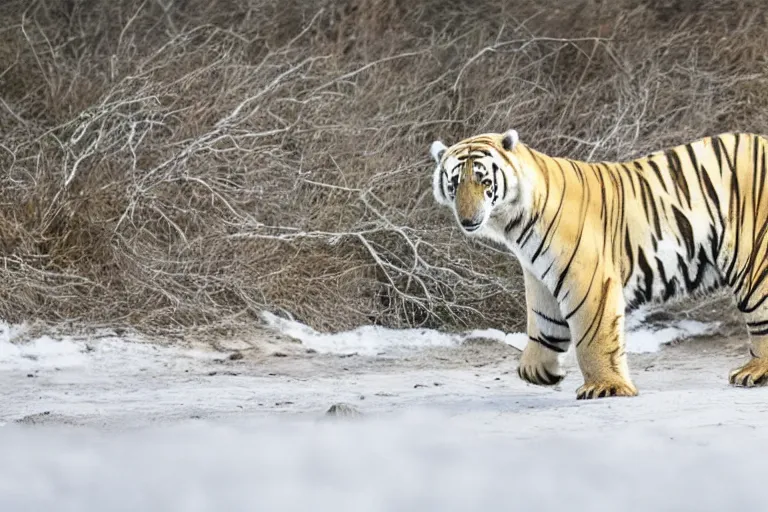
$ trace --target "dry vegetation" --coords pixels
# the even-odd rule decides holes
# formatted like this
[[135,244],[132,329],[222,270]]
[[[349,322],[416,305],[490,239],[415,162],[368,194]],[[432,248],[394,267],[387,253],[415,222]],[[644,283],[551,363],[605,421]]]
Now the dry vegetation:
[[0,8],[0,283],[0,317],[13,321],[33,318],[165,327],[236,319],[252,322],[259,309],[284,310],[320,329],[341,328],[362,324],[519,328],[524,320],[519,265],[497,247],[466,241],[431,198],[428,144],[437,137],[448,143],[473,133],[517,127],[524,141],[544,151],[584,158],[621,158],[724,130],[768,131],[768,26],[761,1],[642,1],[266,0],[8,0]]

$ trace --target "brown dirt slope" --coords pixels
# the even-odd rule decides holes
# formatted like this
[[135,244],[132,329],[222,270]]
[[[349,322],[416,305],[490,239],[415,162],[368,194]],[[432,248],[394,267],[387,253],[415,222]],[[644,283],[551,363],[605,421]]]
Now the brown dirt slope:
[[524,317],[518,264],[498,248],[467,242],[431,198],[428,144],[437,137],[449,142],[479,131],[517,128],[525,141],[545,151],[585,158],[622,158],[708,134],[732,130],[768,131],[768,26],[762,1],[583,1],[227,0],[202,1],[8,0],[0,8],[0,316],[11,321],[33,318],[118,323],[150,327],[204,324],[227,318],[244,319],[262,308],[288,311],[318,329],[341,328],[362,324],[519,328]]

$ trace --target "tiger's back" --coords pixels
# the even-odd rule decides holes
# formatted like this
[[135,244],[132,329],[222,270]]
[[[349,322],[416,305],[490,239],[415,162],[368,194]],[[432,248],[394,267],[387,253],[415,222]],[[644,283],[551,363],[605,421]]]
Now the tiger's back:
[[751,333],[753,360],[731,373],[731,383],[750,386],[768,381],[768,286],[765,281],[768,274],[768,201],[765,197],[766,138],[755,134],[720,134],[623,162],[587,162],[548,156],[518,142],[516,131],[503,134],[485,134],[462,141],[449,148],[433,143],[433,154],[438,162],[433,183],[437,201],[451,206],[465,231],[504,243],[517,255],[525,272],[529,343],[521,359],[520,376],[533,383],[548,384],[563,378],[557,357],[574,342],[585,382],[578,392],[579,398],[637,393],[628,376],[624,347],[623,321],[626,310],[651,301],[664,301],[687,295],[700,295],[725,284],[731,287]]
[[[766,140],[757,134],[723,134],[660,151],[628,162],[572,162],[584,176],[584,184],[572,179],[562,186],[572,192],[566,202],[576,208],[587,188],[596,191],[591,215],[587,215],[588,229],[597,234],[603,244],[598,249],[605,261],[609,261],[620,269],[624,295],[628,309],[652,301],[664,301],[692,294],[699,295],[725,284],[732,284],[734,275],[744,271],[751,248],[765,250],[764,239],[756,232],[751,240],[740,235],[743,230],[753,233],[754,227],[765,226],[768,209],[764,194]],[[556,168],[572,163],[562,159],[552,159]],[[744,203],[744,197],[754,197],[754,202]],[[557,171],[549,178],[557,180]]]

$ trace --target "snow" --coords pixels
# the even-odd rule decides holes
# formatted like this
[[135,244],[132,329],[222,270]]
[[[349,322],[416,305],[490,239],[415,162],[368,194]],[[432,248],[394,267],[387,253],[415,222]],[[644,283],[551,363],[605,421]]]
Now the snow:
[[[706,341],[659,347],[659,342],[714,328],[710,325],[681,322],[654,328],[640,315],[627,322],[634,338],[648,344],[630,355],[630,368],[641,395],[630,399],[574,400],[581,376],[571,360],[564,383],[552,389],[528,385],[515,375],[518,334],[489,330],[448,335],[426,330],[412,339],[409,331],[362,328],[355,334],[321,334],[288,319],[270,325],[300,341],[277,341],[265,334],[235,341],[256,348],[254,355],[231,361],[228,353],[170,343],[159,346],[137,336],[119,336],[108,331],[82,336],[30,336],[25,326],[0,326],[0,479],[1,511],[285,511],[312,510],[355,511],[552,510],[589,511],[760,510],[764,503],[765,452],[768,448],[768,388],[745,390],[727,385],[727,370],[746,361],[744,346]],[[332,419],[323,415],[330,405],[342,402],[359,409],[361,417]],[[466,344],[471,337],[493,338],[502,344]],[[292,346],[318,350],[290,355]],[[276,347],[288,357],[270,356]]]
[[660,430],[627,425],[602,431],[596,436],[542,435],[533,442],[515,436],[512,422],[507,433],[479,433],[471,427],[452,425],[445,415],[411,414],[387,418],[345,422],[273,420],[218,424],[205,422],[114,433],[85,430],[6,428],[0,438],[4,464],[0,465],[0,508],[5,511],[212,511],[395,511],[522,510],[535,512],[565,509],[576,512],[628,511],[680,511],[760,510],[764,502],[765,457],[744,457],[748,453],[763,453],[768,446],[765,430],[710,428],[706,431]]
[[298,340],[308,348],[324,354],[350,354],[354,353],[371,356],[385,353],[389,351],[412,348],[441,347],[451,347],[459,345],[465,336],[439,332],[427,329],[392,329],[379,326],[368,325],[359,327],[353,330],[336,333],[321,333],[295,320],[285,319],[268,312],[264,312],[261,317],[270,329]]
[[16,339],[26,331],[25,326],[11,326],[0,322],[0,370],[37,370],[48,368],[59,370],[66,368],[83,368],[106,361],[113,361],[117,358],[128,360],[140,360],[142,367],[151,364],[167,365],[169,361],[181,358],[205,358],[214,357],[209,353],[198,350],[181,350],[175,347],[165,347],[108,334],[101,334],[96,336],[98,351],[92,339],[79,339],[69,336],[53,338],[47,334],[27,341],[20,342]]
[[710,334],[716,331],[721,323],[715,321],[706,323],[698,321],[685,319],[675,321],[663,327],[650,325],[645,319],[655,310],[649,307],[641,307],[630,313],[625,322],[625,327],[628,333],[627,338],[627,351],[631,353],[649,353],[658,352],[661,346],[682,339]]
[[[324,354],[339,354],[380,355],[407,350],[415,350],[430,347],[456,347],[470,339],[485,338],[505,343],[522,351],[528,342],[526,333],[506,333],[497,329],[474,330],[462,333],[448,333],[427,329],[394,329],[377,326],[363,326],[352,330],[333,333],[321,333],[293,319],[285,319],[269,312],[262,312],[262,318],[268,328],[299,341],[308,348]],[[716,331],[719,322],[705,323],[692,320],[680,320],[662,328],[655,328],[643,322],[651,312],[650,308],[640,308],[629,314],[626,322],[627,334],[627,351],[631,353],[647,353],[658,352],[661,346],[680,339],[707,334]]]
[[68,367],[84,365],[86,360],[82,348],[76,344],[69,341],[58,341],[46,336],[42,336],[27,343],[15,344],[5,340],[0,341],[0,369],[17,369],[28,370],[43,367]]

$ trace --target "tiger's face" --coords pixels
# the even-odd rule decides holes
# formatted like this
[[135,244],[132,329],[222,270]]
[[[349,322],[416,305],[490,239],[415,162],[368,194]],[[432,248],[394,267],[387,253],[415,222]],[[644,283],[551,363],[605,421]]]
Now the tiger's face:
[[468,234],[476,232],[487,222],[496,207],[516,196],[518,179],[509,155],[501,156],[500,150],[511,151],[517,143],[517,132],[511,130],[504,134],[480,136],[460,142],[449,148],[440,141],[433,142],[429,151],[437,164],[433,176],[433,196],[438,203],[451,207],[462,230]]

